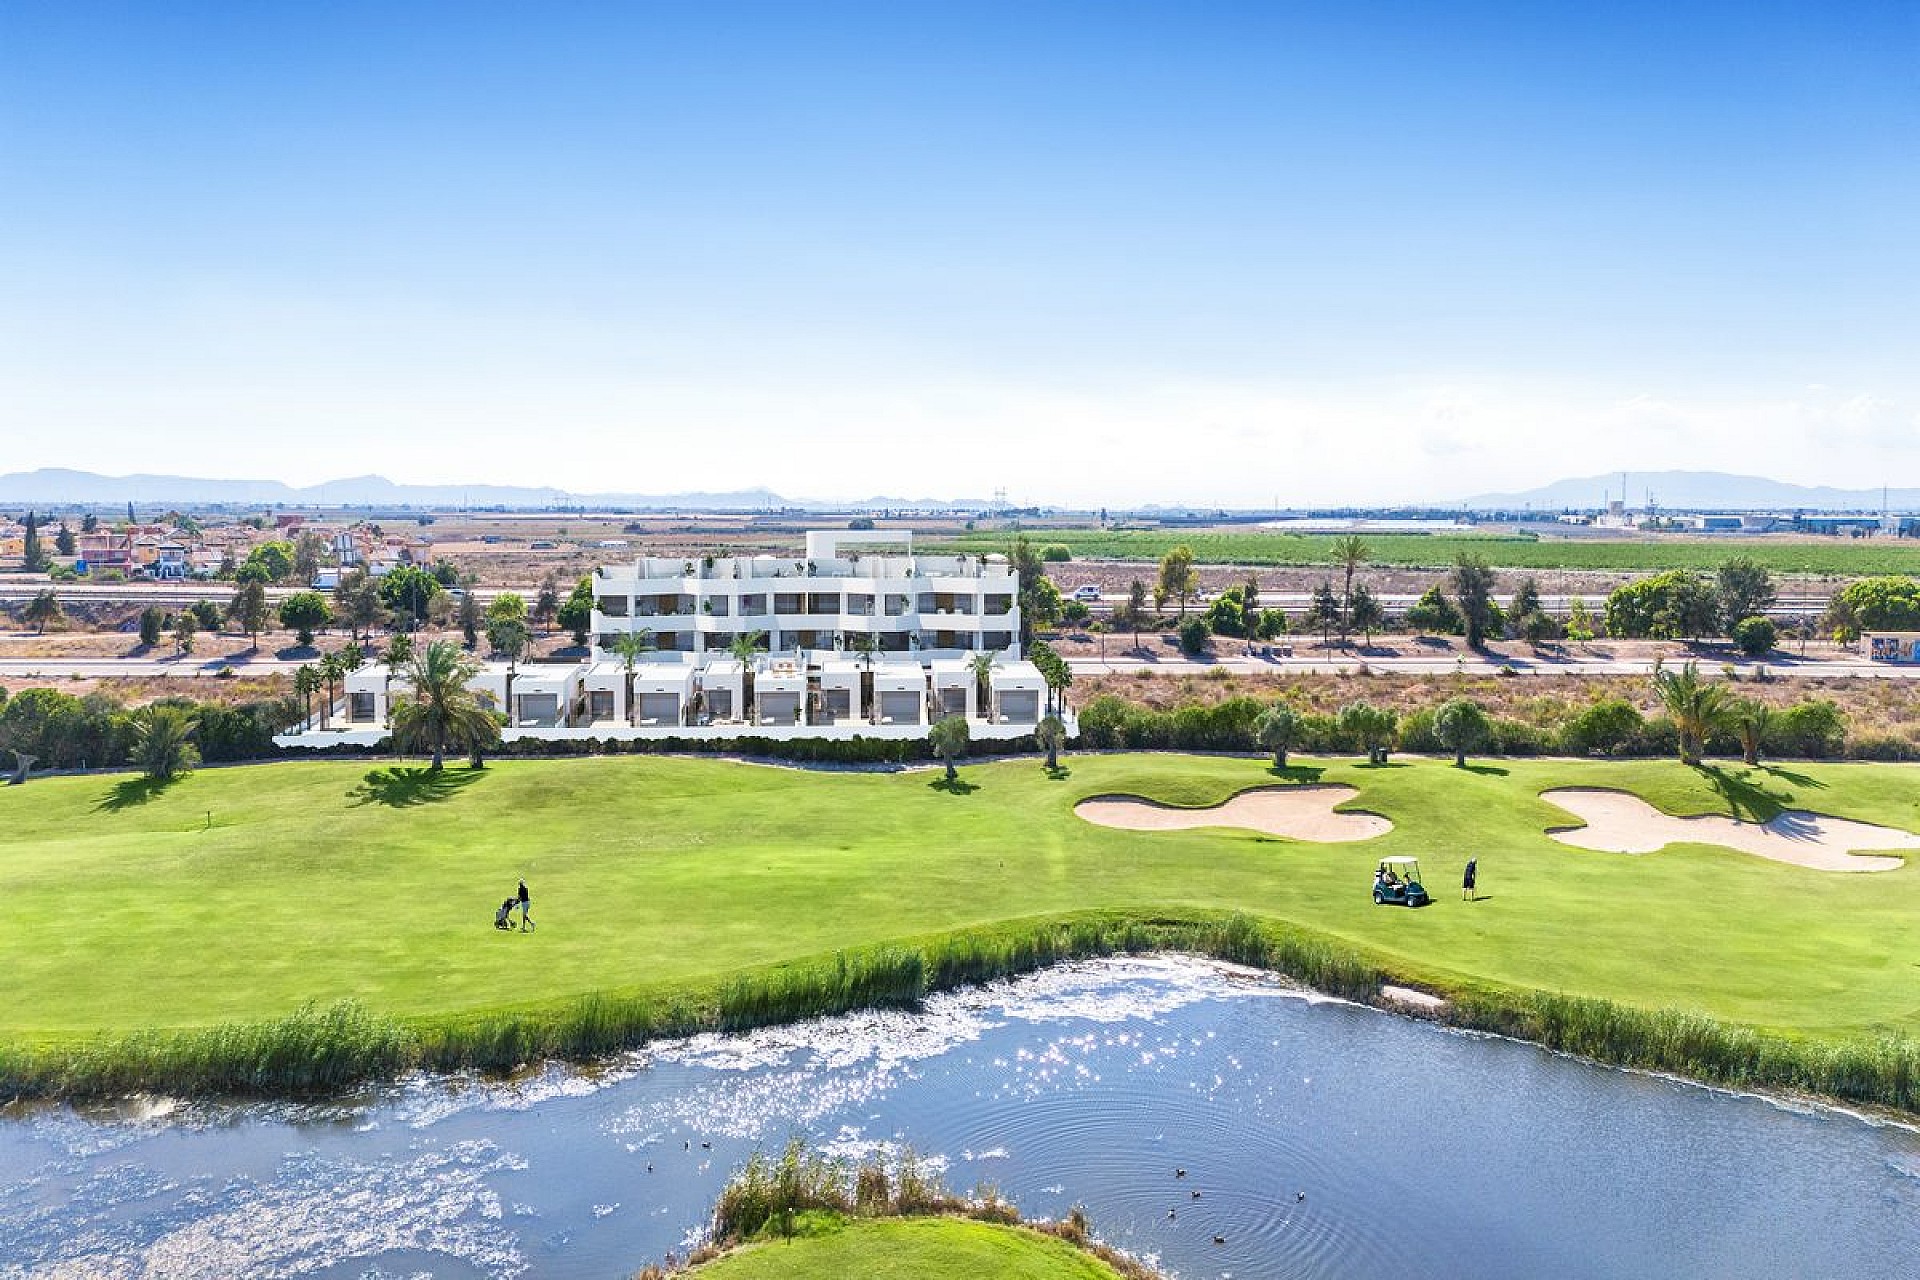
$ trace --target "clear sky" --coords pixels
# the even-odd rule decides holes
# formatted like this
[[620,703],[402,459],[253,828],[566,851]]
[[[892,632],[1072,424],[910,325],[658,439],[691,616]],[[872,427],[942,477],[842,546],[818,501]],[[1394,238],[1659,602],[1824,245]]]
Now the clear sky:
[[14,0],[0,5],[0,471],[55,465],[313,482],[345,475],[660,492],[764,485],[800,497],[983,496],[1003,486],[1014,501],[1296,503],[1438,499],[1592,472],[1697,466],[1864,487],[1920,481],[1920,4],[1900,3],[1125,3],[726,3],[292,4]]

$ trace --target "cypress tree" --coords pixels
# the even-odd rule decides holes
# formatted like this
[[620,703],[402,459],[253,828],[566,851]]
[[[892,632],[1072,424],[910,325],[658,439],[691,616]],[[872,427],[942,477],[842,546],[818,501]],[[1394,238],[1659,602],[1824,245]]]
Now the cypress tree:
[[42,572],[49,567],[49,559],[43,547],[39,536],[37,515],[30,511],[25,518],[24,557],[24,566],[27,572]]

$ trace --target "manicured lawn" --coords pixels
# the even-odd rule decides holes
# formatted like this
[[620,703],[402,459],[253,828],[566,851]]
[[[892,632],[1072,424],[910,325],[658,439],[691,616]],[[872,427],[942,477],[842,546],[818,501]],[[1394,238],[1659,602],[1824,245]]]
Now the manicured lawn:
[[[1777,573],[1847,577],[1920,572],[1920,547],[1886,540],[1674,538],[1642,539],[1526,538],[1490,533],[1464,534],[1369,534],[1364,537],[1376,565],[1448,568],[1460,551],[1482,556],[1495,568],[1652,572],[1674,568],[1712,570],[1736,555],[1750,558]],[[1063,545],[1076,557],[1155,561],[1176,545],[1187,545],[1201,564],[1288,565],[1332,565],[1334,536],[1265,531],[1041,529],[1028,534],[1036,546]],[[1010,534],[975,532],[926,548],[984,554],[1005,551]]]
[[703,1280],[885,1280],[977,1280],[983,1276],[1002,1280],[1115,1280],[1115,1270],[1068,1244],[1027,1230],[952,1218],[857,1221],[827,1234],[747,1247],[692,1272]]
[[[1920,831],[1920,769],[1865,764],[1699,772],[1668,762],[1515,761],[1464,773],[1439,760],[1308,764],[1291,775],[1358,786],[1353,805],[1389,816],[1396,830],[1362,845],[1311,845],[1221,829],[1137,834],[1091,826],[1071,812],[1078,798],[1113,791],[1196,805],[1275,780],[1262,760],[1151,755],[1068,757],[1069,776],[1050,780],[1032,760],[964,766],[962,794],[937,788],[938,770],[886,775],[815,772],[714,761],[628,757],[498,762],[482,772],[336,760],[199,771],[159,793],[130,778],[54,778],[0,791],[0,971],[8,976],[0,1037],[38,1041],[97,1031],[258,1019],[351,995],[380,1012],[411,1018],[539,1004],[595,991],[704,987],[741,968],[1014,919],[1099,910],[1144,915],[1239,911],[1306,926],[1365,949],[1412,977],[1562,990],[1648,1007],[1685,1007],[1757,1026],[1826,1033],[1920,1029],[1920,867],[1864,876],[1814,872],[1702,846],[1639,857],[1574,850],[1546,839],[1544,828],[1570,821],[1537,793],[1564,784],[1626,787],[1673,813],[1767,810],[1785,803]],[[1425,912],[1373,907],[1368,894],[1373,860],[1386,853],[1419,854],[1438,902]],[[492,912],[523,874],[531,886],[537,933],[499,933]],[[1457,902],[1460,868],[1477,855],[1485,902]]]

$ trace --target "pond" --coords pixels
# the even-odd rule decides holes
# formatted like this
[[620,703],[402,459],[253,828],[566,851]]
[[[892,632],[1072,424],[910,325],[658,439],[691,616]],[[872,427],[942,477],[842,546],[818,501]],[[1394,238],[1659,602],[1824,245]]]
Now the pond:
[[910,1146],[958,1190],[989,1181],[1030,1215],[1056,1216],[1081,1203],[1101,1237],[1181,1277],[1559,1277],[1920,1275],[1920,1135],[1907,1127],[1584,1064],[1517,1043],[1455,1031],[1293,991],[1267,977],[1171,956],[1097,961],[929,1000],[921,1013],[862,1013],[767,1031],[664,1043],[589,1069],[553,1065],[511,1082],[419,1077],[328,1103],[127,1102],[104,1107],[13,1106],[0,1119],[0,1276],[622,1276],[695,1240],[720,1186],[755,1149],[777,1150],[792,1133],[847,1156]]

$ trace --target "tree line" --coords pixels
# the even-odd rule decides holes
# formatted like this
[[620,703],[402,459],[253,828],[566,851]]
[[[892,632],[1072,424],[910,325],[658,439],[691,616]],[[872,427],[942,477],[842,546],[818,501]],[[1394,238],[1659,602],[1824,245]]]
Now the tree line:
[[1290,750],[1325,755],[1357,754],[1379,763],[1392,751],[1452,755],[1462,764],[1469,753],[1515,756],[1638,757],[1673,755],[1689,764],[1708,755],[1738,756],[1752,764],[1764,756],[1812,758],[1889,754],[1885,743],[1851,743],[1845,714],[1831,700],[1811,699],[1777,710],[1700,675],[1694,663],[1658,671],[1651,687],[1661,709],[1650,716],[1625,698],[1599,699],[1546,726],[1495,714],[1470,698],[1447,698],[1405,714],[1361,699],[1332,712],[1311,712],[1284,702],[1244,696],[1213,702],[1191,701],[1167,710],[1155,710],[1114,695],[1096,696],[1078,711],[1081,748],[1271,752],[1282,767]]

